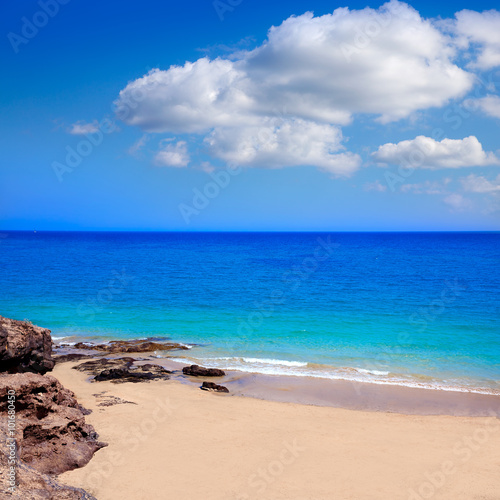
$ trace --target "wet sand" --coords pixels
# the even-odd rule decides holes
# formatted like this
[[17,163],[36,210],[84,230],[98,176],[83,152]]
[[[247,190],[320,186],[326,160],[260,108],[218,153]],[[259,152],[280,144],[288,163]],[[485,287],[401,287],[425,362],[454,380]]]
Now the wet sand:
[[[307,386],[310,381],[286,381],[281,377],[268,377],[265,385],[260,377],[229,373],[223,382],[233,393],[227,396],[200,391],[196,384],[186,379],[134,384],[89,383],[85,374],[70,368],[76,363],[64,363],[55,367],[54,375],[67,387],[75,392],[80,403],[93,411],[87,418],[109,446],[99,451],[86,467],[60,475],[63,482],[84,488],[101,500],[129,498],[137,499],[202,498],[208,500],[260,500],[403,499],[498,500],[500,496],[500,419],[493,417],[471,417],[440,415],[413,415],[375,411],[365,411],[256,399],[262,397],[279,399],[296,398],[305,393],[319,405],[330,402],[332,390],[339,406],[344,399],[353,402],[353,394],[359,393],[356,404],[374,409],[401,408],[402,400],[409,408],[415,400],[430,413],[443,410],[441,391],[414,389],[427,393],[423,400],[419,394],[401,396],[399,387],[381,386],[349,390],[341,384]],[[448,392],[450,413],[470,412],[476,407],[498,409],[498,397]],[[112,396],[123,401],[108,407]],[[305,384],[298,392],[292,384]],[[234,397],[234,394],[247,394],[255,397]]]
[[[485,416],[500,415],[500,396],[467,392],[438,390],[343,380],[321,379],[323,378],[257,374],[234,371],[226,371],[227,376],[218,379],[218,383],[227,386],[233,396],[242,396],[268,400],[367,411],[379,411],[421,415]],[[175,371],[172,378],[188,384],[199,385],[197,380],[182,375],[180,371],[185,364],[164,357],[152,358],[138,363],[153,362]]]

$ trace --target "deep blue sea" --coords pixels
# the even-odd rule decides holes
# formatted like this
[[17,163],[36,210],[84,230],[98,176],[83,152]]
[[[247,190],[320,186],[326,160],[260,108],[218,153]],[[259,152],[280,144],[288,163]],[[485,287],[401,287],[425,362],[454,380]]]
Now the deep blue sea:
[[75,342],[79,339],[98,341],[121,338],[163,337],[195,346],[174,356],[209,365],[261,373],[363,380],[374,382],[483,392],[500,391],[500,233],[207,233],[1,232],[0,237],[0,314],[49,328],[57,341]]

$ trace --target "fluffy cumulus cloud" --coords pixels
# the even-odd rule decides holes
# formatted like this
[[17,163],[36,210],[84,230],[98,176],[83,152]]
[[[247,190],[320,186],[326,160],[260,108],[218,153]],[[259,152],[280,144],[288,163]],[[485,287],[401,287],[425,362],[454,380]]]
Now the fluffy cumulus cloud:
[[246,127],[219,127],[212,131],[205,140],[210,152],[215,156],[236,164],[252,166],[266,166],[270,168],[305,165],[316,166],[325,171],[341,175],[348,175],[357,169],[361,162],[360,156],[347,152],[342,152],[342,133],[338,127],[313,122],[299,119],[276,120],[264,120],[260,126]]
[[470,65],[480,69],[485,70],[500,66],[500,12],[495,10],[486,11],[481,13],[464,9],[456,14],[455,31],[458,36],[463,38],[462,42],[471,47],[474,53],[474,58]]
[[185,167],[189,164],[190,158],[188,151],[187,145],[185,141],[180,141],[173,143],[167,140],[162,142],[160,145],[160,149],[155,156],[155,164],[159,166],[176,167]]
[[472,167],[477,166],[496,165],[500,164],[499,158],[493,152],[485,152],[481,144],[474,135],[463,139],[444,139],[440,142],[426,136],[419,136],[412,140],[407,140],[396,143],[388,143],[381,146],[372,154],[372,158],[376,161],[383,164],[410,165],[414,168],[426,168],[430,169]]
[[123,119],[127,124],[137,126],[148,132],[201,133],[217,126],[245,124],[252,115],[244,110],[252,106],[244,90],[244,74],[236,69],[235,64],[229,60],[217,59],[212,61],[204,57],[193,63],[186,63],[183,67],[174,66],[165,71],[156,69],[127,85],[120,93],[116,104],[118,117]]
[[391,1],[377,10],[368,8],[356,11],[341,8],[328,15],[316,17],[311,13],[289,18],[279,26],[271,28],[266,43],[246,55],[244,67],[251,80],[263,82],[258,88],[259,94],[305,118],[327,121],[333,123],[346,123],[354,113],[374,114],[384,123],[409,116],[414,111],[442,105],[452,98],[462,96],[472,85],[472,76],[452,63],[455,53],[448,38],[407,4]]
[[[368,8],[361,10],[337,9],[331,14],[316,17],[311,13],[291,17],[269,31],[265,42],[253,50],[241,51],[227,58],[204,58],[165,70],[155,69],[124,87],[116,101],[118,117],[128,124],[137,126],[147,132],[202,134],[211,154],[216,158],[235,161],[251,166],[277,167],[301,165],[314,165],[334,174],[349,175],[360,165],[359,157],[343,150],[340,126],[348,124],[359,114],[367,114],[383,124],[411,116],[414,112],[444,105],[452,99],[463,97],[473,84],[475,76],[455,64],[457,45],[438,26],[420,16],[418,12],[405,3],[390,1],[376,10]],[[270,124],[278,116],[281,124]],[[263,142],[255,137],[267,136]]]

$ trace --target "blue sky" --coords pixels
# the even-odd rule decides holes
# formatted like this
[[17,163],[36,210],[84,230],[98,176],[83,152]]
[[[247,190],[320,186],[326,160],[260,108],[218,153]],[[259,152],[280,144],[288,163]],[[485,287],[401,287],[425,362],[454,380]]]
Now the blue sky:
[[83,230],[500,230],[500,17],[493,2],[457,2],[369,3],[354,2],[233,0],[181,2],[145,1],[138,3],[71,0],[5,1],[0,26],[3,77],[0,81],[1,120],[0,201],[0,229]]

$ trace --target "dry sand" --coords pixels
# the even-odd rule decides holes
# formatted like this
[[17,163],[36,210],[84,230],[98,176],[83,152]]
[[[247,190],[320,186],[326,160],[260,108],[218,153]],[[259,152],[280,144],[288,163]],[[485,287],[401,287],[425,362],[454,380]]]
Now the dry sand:
[[[178,500],[184,498],[206,500],[378,500],[444,499],[457,500],[500,500],[500,420],[492,417],[423,416],[359,411],[276,402],[214,394],[174,381],[162,381],[135,384],[89,383],[85,374],[71,369],[73,362],[55,366],[54,374],[64,386],[74,391],[80,403],[94,412],[86,418],[109,445],[98,452],[86,467],[60,475],[61,482],[84,488],[100,500]],[[110,400],[109,395],[134,403],[98,406]]]

